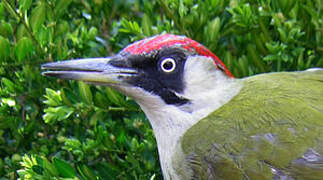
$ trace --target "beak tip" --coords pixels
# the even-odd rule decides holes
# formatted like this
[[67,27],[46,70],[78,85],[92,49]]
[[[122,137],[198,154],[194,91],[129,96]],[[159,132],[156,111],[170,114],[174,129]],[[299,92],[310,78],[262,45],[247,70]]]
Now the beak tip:
[[[43,70],[48,68],[45,66],[48,64],[43,64],[43,66],[42,64],[40,68]],[[43,74],[43,73],[42,72],[42,74]]]
[[79,75],[75,74],[72,72],[72,73],[64,71],[44,71],[46,72],[42,72],[41,75],[44,76],[49,77],[53,77],[61,79],[76,79],[76,81],[78,76],[79,78]]
[[54,72],[50,71],[44,71],[46,72],[42,72],[41,75],[44,76],[48,76],[46,77],[50,76],[54,76],[56,74]]
[[48,76],[48,72],[42,72],[41,75],[44,76]]
[[46,63],[41,65],[41,69],[43,69],[41,70],[54,68],[60,63],[58,62],[49,62],[51,63]]

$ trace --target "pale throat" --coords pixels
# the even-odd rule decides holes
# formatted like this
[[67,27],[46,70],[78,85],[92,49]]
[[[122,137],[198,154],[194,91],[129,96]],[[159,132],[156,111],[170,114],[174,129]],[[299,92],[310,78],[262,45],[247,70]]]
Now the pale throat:
[[171,163],[172,154],[175,150],[176,145],[179,144],[180,139],[186,131],[199,121],[229,101],[241,90],[242,86],[240,80],[228,77],[220,70],[215,67],[213,60],[200,57],[201,56],[195,56],[188,59],[185,65],[184,72],[185,90],[181,93],[176,95],[187,98],[190,102],[184,105],[179,106],[166,104],[159,96],[144,91],[140,89],[135,90],[136,97],[134,99],[141,107],[149,120],[154,132],[157,142],[161,164],[163,171],[172,171]]

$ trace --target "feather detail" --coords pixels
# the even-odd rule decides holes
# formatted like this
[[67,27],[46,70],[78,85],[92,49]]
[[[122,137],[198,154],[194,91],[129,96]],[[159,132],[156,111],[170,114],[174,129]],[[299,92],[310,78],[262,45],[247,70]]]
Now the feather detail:
[[[204,177],[205,173],[212,172],[212,179],[228,179],[232,180],[251,179],[276,179],[279,177],[285,177],[288,179],[316,179],[318,180],[323,178],[323,165],[322,161],[323,149],[323,70],[313,71],[275,73],[263,74],[243,79],[244,85],[239,94],[226,104],[194,125],[184,135],[182,141],[182,149],[186,157],[190,157],[193,153],[195,158],[203,160],[201,167],[202,171],[196,171],[195,177]],[[196,169],[196,162],[190,166]]]

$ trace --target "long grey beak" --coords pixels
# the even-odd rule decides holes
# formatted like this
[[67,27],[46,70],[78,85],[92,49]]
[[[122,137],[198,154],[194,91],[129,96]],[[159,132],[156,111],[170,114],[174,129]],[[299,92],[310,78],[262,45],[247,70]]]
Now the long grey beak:
[[125,78],[133,76],[138,73],[135,69],[124,67],[126,66],[120,67],[112,66],[111,62],[115,60],[114,57],[109,57],[107,58],[95,58],[81,59],[48,63],[41,66],[42,69],[49,70],[42,73],[42,75],[46,76],[50,76],[65,79],[78,80],[85,81],[90,83],[99,84],[123,84]]

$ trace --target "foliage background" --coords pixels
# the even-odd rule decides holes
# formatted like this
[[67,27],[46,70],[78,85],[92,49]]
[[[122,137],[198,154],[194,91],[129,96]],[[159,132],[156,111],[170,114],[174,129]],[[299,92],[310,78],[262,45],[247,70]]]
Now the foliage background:
[[1,0],[0,4],[0,174],[1,179],[69,179],[162,179],[158,159],[156,145],[152,131],[144,115],[133,101],[106,87],[96,87],[73,81],[62,81],[41,76],[40,64],[48,62],[86,57],[100,57],[114,54],[131,42],[156,34],[165,32],[185,35],[202,43],[221,58],[237,78],[264,72],[302,70],[312,67],[323,67],[323,2],[319,0],[161,0],[157,1],[143,0]]

